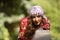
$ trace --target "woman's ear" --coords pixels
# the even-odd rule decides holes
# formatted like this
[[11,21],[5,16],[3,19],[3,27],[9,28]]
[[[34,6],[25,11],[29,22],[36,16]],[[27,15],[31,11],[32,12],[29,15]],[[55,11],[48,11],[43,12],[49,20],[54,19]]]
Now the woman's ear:
[[42,16],[41,25],[45,24],[45,20]]

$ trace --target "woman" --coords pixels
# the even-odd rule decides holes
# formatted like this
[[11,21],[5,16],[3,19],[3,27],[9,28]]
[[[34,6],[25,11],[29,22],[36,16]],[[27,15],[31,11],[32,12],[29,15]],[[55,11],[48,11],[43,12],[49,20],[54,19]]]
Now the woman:
[[44,12],[41,6],[34,6],[30,9],[29,16],[22,19],[20,25],[20,31],[18,36],[18,40],[31,40],[32,39],[34,34],[36,30],[40,28],[44,30],[49,30],[50,28],[50,23],[48,19],[44,14]]

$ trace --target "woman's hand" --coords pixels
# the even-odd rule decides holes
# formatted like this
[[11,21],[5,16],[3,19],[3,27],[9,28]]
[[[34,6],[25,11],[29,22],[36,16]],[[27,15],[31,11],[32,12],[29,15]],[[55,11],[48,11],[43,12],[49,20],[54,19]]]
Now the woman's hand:
[[18,36],[18,38],[19,38],[23,39],[24,37],[24,32],[20,32]]

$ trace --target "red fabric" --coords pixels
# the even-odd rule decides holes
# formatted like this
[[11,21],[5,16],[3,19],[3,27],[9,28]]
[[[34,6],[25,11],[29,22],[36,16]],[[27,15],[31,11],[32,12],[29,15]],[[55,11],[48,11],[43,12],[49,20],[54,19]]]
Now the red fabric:
[[23,18],[21,21],[20,28],[20,32],[24,32],[26,27],[28,23],[28,18],[26,17],[27,18]]
[[45,20],[46,22],[42,27],[46,29],[50,29],[50,22],[46,16]]
[[[21,21],[20,32],[24,32],[26,30],[24,29],[28,24],[28,18],[26,17],[27,18],[23,18]],[[45,18],[46,23],[42,26],[42,28],[49,29],[50,29],[50,23],[48,19],[49,18]]]

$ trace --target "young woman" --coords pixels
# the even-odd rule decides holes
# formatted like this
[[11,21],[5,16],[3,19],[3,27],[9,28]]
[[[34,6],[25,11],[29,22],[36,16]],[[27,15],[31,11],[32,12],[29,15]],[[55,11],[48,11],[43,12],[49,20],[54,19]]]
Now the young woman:
[[18,40],[32,40],[34,34],[37,29],[41,28],[43,30],[50,30],[50,23],[48,19],[44,14],[44,12],[41,6],[34,6],[30,9],[29,16],[24,18],[20,21],[20,31],[18,36]]

